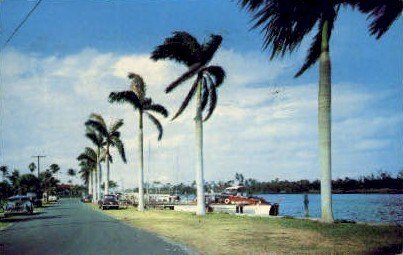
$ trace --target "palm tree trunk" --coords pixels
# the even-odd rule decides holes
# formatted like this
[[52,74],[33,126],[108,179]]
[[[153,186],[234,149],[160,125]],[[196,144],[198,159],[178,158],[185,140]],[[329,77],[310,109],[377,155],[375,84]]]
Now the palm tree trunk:
[[88,177],[88,195],[92,194],[92,171],[90,171]]
[[99,178],[98,185],[97,189],[98,187],[97,193],[98,191],[97,197],[98,195],[98,200],[100,200],[102,196],[101,194],[102,176],[102,166],[100,160],[99,162]]
[[98,163],[97,166],[94,170],[94,181],[95,179],[93,190],[93,203],[97,203],[98,199],[98,182],[99,184],[98,175]]
[[109,194],[109,187],[110,173],[110,169],[109,152],[109,148],[107,148],[106,153],[106,168],[107,166],[106,181],[104,187],[104,194]]
[[144,195],[143,180],[144,182],[143,171],[144,162],[143,153],[143,113],[140,109],[139,114],[139,126],[138,145],[138,151],[139,155],[138,156],[140,161],[139,176],[139,188],[138,207],[138,211],[144,211]]
[[196,214],[201,216],[205,215],[205,202],[204,189],[203,166],[203,127],[202,118],[201,99],[202,85],[202,81],[199,81],[196,92],[196,105],[195,128],[195,155],[196,153],[195,162],[196,177],[197,199],[197,209]]
[[334,222],[332,208],[331,176],[331,65],[329,51],[329,34],[328,21],[325,21],[322,30],[322,41],[319,68],[319,77],[320,75],[319,83],[318,106],[318,123],[319,145],[320,152],[319,153],[320,158],[321,180],[321,201],[322,221],[330,223]]

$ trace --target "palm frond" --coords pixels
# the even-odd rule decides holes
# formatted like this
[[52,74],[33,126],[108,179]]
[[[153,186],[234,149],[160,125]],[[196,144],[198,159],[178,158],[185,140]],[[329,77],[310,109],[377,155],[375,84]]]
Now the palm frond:
[[112,103],[116,102],[117,103],[128,103],[132,105],[135,109],[141,109],[141,105],[142,106],[140,101],[136,94],[132,91],[123,91],[119,92],[111,92],[109,96],[109,102]]
[[189,67],[188,71],[187,71],[174,81],[170,84],[167,87],[165,91],[167,93],[171,92],[174,89],[182,83],[189,79],[199,72],[199,71],[202,66],[202,64],[200,63],[196,63]]
[[[110,136],[111,136],[116,132],[117,132],[119,128],[123,126],[124,122],[123,119],[120,119],[116,121],[110,126],[109,131]],[[119,135],[121,134],[118,131]]]
[[177,61],[183,63],[189,67],[196,63],[200,61],[201,46],[198,42],[193,36],[186,32],[182,31],[173,32],[173,36],[166,38],[163,44],[156,47],[154,51],[151,54],[151,59],[155,60],[168,59]]
[[102,147],[103,141],[103,139],[101,135],[97,134],[94,130],[91,129],[87,129],[85,136],[95,145],[98,147]]
[[270,47],[272,48],[271,59],[279,55],[283,56],[287,52],[293,52],[300,44],[302,40],[312,29],[321,17],[324,8],[326,8],[331,4],[324,4],[322,0],[296,1],[272,0],[268,1],[246,0],[241,0],[240,2],[242,7],[248,10],[252,15],[252,19],[254,22],[252,29],[260,27],[264,37],[263,48],[266,49]]
[[206,43],[202,45],[202,50],[201,61],[202,65],[204,65],[208,63],[213,57],[216,52],[220,46],[222,42],[223,39],[222,36],[213,34],[211,35],[210,36],[210,40]]
[[[211,116],[215,109],[217,104],[217,96],[216,87],[211,84],[210,83],[209,90],[209,106],[207,114],[204,118],[203,121],[207,121]],[[209,75],[208,77],[210,79],[211,79]],[[211,83],[213,82],[211,81],[210,81]]]
[[168,115],[168,110],[163,106],[159,104],[150,104],[152,105],[148,105],[145,109],[146,110],[152,111],[160,114],[164,116],[165,117],[169,116]]
[[388,30],[393,23],[401,14],[403,5],[401,0],[356,0],[356,5],[362,13],[368,14],[368,17],[371,21],[369,27],[370,33],[378,39],[380,39]]
[[226,76],[225,72],[223,68],[219,66],[209,66],[202,70],[208,73],[214,80],[214,84],[212,84],[216,87],[219,87],[223,82]]
[[182,103],[180,107],[172,119],[173,120],[177,118],[185,109],[186,108],[193,97],[195,93],[199,80],[199,79],[200,78],[196,79],[187,95],[185,99]]
[[201,109],[202,112],[205,108],[208,102],[209,94],[208,83],[207,85],[208,81],[206,77],[203,77],[203,83],[202,81],[203,87],[202,92]]
[[104,119],[100,114],[92,113],[91,112],[90,119],[92,119],[100,123],[104,128],[105,130],[107,127],[107,126]]
[[158,138],[158,140],[161,140],[163,133],[163,128],[161,124],[157,118],[151,114],[150,113],[146,113],[150,120],[154,123],[157,128],[159,133]]
[[145,83],[143,79],[140,75],[133,73],[129,73],[128,76],[128,78],[132,80],[131,87],[132,90],[137,96],[140,100],[141,102],[144,97],[145,97],[146,91],[146,87]]
[[96,151],[89,147],[86,147],[83,153],[80,154],[77,158],[78,161],[82,161],[84,160],[96,163],[97,159]]
[[[322,33],[322,29],[325,21],[326,20],[322,19],[319,24],[317,33],[313,39],[313,42],[312,42],[304,63],[297,73],[296,73],[294,77],[298,77],[301,75],[313,65],[314,65],[319,58],[321,53]],[[327,18],[328,26],[328,31],[329,35],[328,37],[328,41],[330,40],[335,20],[337,16],[335,12],[330,15],[329,14]]]
[[117,137],[115,137],[111,140],[113,141],[112,146],[116,147],[117,148],[120,155],[124,163],[128,162],[127,161],[125,153],[124,145],[121,139]]
[[109,136],[108,135],[108,131],[105,126],[101,123],[94,119],[90,119],[86,121],[85,124],[88,128],[93,129],[93,130],[98,132],[104,136],[105,137]]

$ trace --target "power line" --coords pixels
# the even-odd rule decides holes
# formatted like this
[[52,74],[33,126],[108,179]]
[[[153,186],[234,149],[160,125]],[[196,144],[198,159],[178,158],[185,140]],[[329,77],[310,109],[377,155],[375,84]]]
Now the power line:
[[34,6],[31,10],[26,16],[14,30],[10,36],[8,38],[4,44],[2,48],[3,48],[11,41],[14,36],[23,25],[28,19],[39,5],[43,0],[39,0]]

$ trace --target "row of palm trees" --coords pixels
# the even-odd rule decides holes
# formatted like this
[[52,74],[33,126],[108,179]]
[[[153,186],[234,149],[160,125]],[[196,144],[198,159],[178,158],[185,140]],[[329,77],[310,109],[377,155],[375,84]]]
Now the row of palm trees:
[[[309,1],[255,0],[239,0],[240,6],[250,12],[255,23],[252,28],[260,28],[264,36],[264,48],[272,48],[271,58],[282,56],[297,49],[305,37],[317,26],[317,31],[310,48],[305,62],[294,77],[299,77],[319,60],[318,128],[319,132],[320,163],[321,173],[321,198],[322,220],[326,222],[333,222],[331,191],[331,67],[329,43],[336,18],[341,7],[352,7],[369,16],[372,20],[369,28],[372,35],[379,39],[399,16],[402,10],[402,4],[400,0],[381,0],[377,1],[359,0]],[[187,95],[176,113],[172,119],[177,118],[186,108],[192,99],[196,96],[195,131],[196,139],[195,148],[196,158],[195,162],[197,193],[197,215],[205,215],[203,183],[203,122],[209,119],[217,104],[217,88],[224,82],[225,72],[221,66],[208,65],[222,42],[222,37],[218,35],[212,35],[206,43],[200,44],[193,36],[186,32],[174,32],[172,36],[168,38],[151,53],[151,58],[156,61],[168,59],[186,65],[188,70],[167,86],[165,92],[169,93],[188,80],[194,79]],[[128,74],[132,82],[129,91],[113,92],[108,96],[111,103],[129,103],[139,114],[138,154],[139,166],[139,211],[144,210],[143,187],[143,114],[147,115],[160,131],[159,140],[162,136],[162,126],[156,117],[149,113],[156,112],[164,117],[168,116],[167,110],[161,105],[153,104],[151,99],[145,96],[146,87],[142,78],[136,74]],[[111,127],[109,133],[101,116],[93,114],[87,124],[87,136],[95,145],[96,151],[89,148],[78,158],[83,162],[90,162],[91,169],[96,169],[90,172],[93,190],[99,195],[99,181],[102,177],[101,162],[105,161],[107,165],[107,183],[109,179],[109,165],[111,158],[109,151],[110,146],[116,146],[125,162],[123,142],[114,143],[107,137],[113,133],[120,139],[120,133]],[[91,158],[83,155],[88,155],[91,149]],[[105,192],[109,191],[105,184]],[[207,111],[203,119],[204,110]]]
[[[195,116],[196,142],[195,148],[196,152],[196,159],[195,163],[197,190],[197,215],[205,215],[204,194],[203,185],[204,181],[203,174],[203,122],[210,118],[217,104],[217,88],[224,82],[225,72],[221,66],[208,65],[221,44],[223,38],[218,35],[212,35],[206,43],[201,44],[193,36],[186,32],[174,32],[172,36],[168,38],[151,53],[151,58],[156,61],[170,59],[186,65],[188,70],[166,87],[166,93],[173,91],[176,87],[193,78],[194,80],[188,93],[172,120],[176,119],[188,106],[192,98],[196,96],[196,112]],[[102,177],[101,163],[106,162],[107,173],[104,193],[109,194],[108,184],[112,159],[110,152],[111,147],[116,147],[124,162],[126,162],[123,142],[120,137],[119,128],[124,124],[122,119],[115,122],[108,128],[101,115],[93,113],[86,122],[86,136],[94,145],[95,149],[88,147],[77,157],[81,168],[80,172],[83,178],[88,181],[89,193],[92,193],[94,202],[100,198],[100,189]],[[129,73],[128,77],[131,81],[130,90],[110,93],[109,98],[109,103],[128,103],[138,114],[138,152],[137,159],[139,160],[138,179],[139,194],[138,211],[144,211],[144,177],[143,128],[145,115],[155,125],[159,133],[158,140],[162,139],[163,127],[155,114],[167,118],[169,113],[164,106],[153,102],[146,94],[146,84],[140,75],[133,73]]]

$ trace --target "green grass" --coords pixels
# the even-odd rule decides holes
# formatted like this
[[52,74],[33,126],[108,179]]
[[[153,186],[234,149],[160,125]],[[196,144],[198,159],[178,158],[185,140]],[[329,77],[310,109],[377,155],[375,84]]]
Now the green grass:
[[[372,254],[377,252],[383,254],[389,251],[394,254],[401,250],[403,232],[401,227],[375,226],[348,223],[326,224],[309,220],[269,217],[271,218],[239,216],[224,214],[209,214],[204,217],[199,217],[191,213],[169,211],[151,210],[141,213],[132,208],[124,210],[107,210],[102,212],[136,227],[153,232],[185,245],[204,254],[331,254]],[[97,210],[96,206],[92,207]]]

